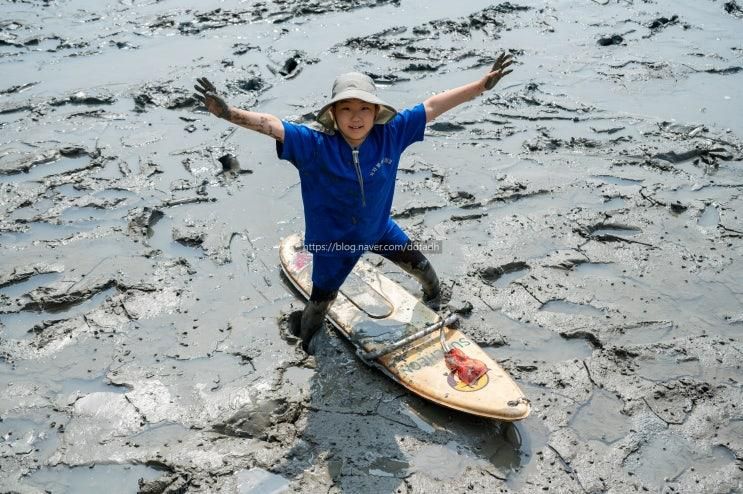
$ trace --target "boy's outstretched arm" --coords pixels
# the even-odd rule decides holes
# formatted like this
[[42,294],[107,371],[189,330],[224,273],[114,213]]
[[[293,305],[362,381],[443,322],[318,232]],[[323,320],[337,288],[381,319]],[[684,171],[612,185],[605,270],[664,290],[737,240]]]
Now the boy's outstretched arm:
[[430,122],[440,115],[453,108],[482,94],[485,91],[493,88],[502,77],[512,72],[512,70],[506,70],[512,63],[512,57],[502,52],[491,69],[483,78],[470,83],[435,95],[429,98],[424,101],[424,106],[426,113],[426,121]]
[[197,79],[198,85],[194,86],[197,91],[194,95],[210,112],[218,117],[225,119],[235,124],[258,132],[269,136],[281,142],[284,140],[284,129],[281,120],[270,114],[253,112],[229,106],[222,97],[218,95],[216,88],[208,79],[204,78]]

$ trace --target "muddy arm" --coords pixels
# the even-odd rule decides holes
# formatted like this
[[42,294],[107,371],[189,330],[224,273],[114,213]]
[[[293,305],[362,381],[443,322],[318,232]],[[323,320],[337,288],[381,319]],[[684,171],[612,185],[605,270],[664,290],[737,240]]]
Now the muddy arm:
[[273,115],[248,111],[233,107],[228,107],[226,114],[222,118],[242,127],[259,132],[275,139],[281,142],[284,140],[284,130],[283,125],[280,119]]
[[197,81],[195,97],[207,108],[209,112],[220,118],[227,120],[235,124],[271,137],[281,142],[284,140],[284,129],[281,120],[272,115],[244,110],[230,106],[226,102],[217,92],[216,88],[207,78],[199,78]]
[[474,82],[434,95],[423,102],[426,113],[426,121],[430,122],[440,115],[455,107],[480,95],[485,90],[482,79]]
[[453,108],[482,94],[485,91],[493,88],[500,79],[512,71],[506,68],[511,65],[512,61],[510,55],[502,54],[498,58],[488,73],[480,79],[464,85],[435,95],[425,100],[424,105],[426,113],[426,121],[430,122],[440,115]]

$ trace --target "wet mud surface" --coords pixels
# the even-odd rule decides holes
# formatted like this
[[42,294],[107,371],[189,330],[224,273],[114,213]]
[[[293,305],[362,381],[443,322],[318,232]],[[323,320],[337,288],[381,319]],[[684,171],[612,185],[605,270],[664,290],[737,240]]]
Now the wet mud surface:
[[[668,2],[599,0],[519,3],[391,1],[225,2],[208,9],[200,2],[122,0],[104,7],[81,1],[3,1],[0,29],[0,303],[0,492],[9,492],[185,492],[701,492],[730,493],[743,491],[743,347],[743,120],[741,113],[743,7],[734,1]],[[196,76],[210,77],[233,104],[305,122],[326,98],[334,75],[351,69],[369,72],[389,101],[401,108],[480,76],[501,49],[514,54],[516,70],[493,91],[430,124],[425,141],[410,148],[401,163],[393,214],[414,238],[443,241],[443,252],[430,257],[452,294],[450,308],[464,314],[463,328],[511,373],[532,401],[533,415],[513,426],[449,411],[417,398],[356,359],[350,346],[329,330],[321,335],[316,356],[307,358],[287,329],[287,315],[303,306],[279,274],[278,239],[304,228],[297,176],[290,164],[276,160],[273,142],[208,116],[191,95]],[[416,293],[420,290],[410,278],[384,262],[381,269]]]

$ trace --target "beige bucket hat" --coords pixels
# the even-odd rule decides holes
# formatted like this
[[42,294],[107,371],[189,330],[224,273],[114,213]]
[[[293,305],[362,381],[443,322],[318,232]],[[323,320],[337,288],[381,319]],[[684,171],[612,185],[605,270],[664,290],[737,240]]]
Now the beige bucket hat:
[[332,90],[331,100],[319,110],[316,120],[325,127],[332,130],[335,129],[335,123],[331,109],[334,104],[342,100],[351,99],[358,99],[372,104],[379,105],[379,111],[375,120],[375,124],[385,124],[395,116],[397,112],[395,108],[390,105],[377,96],[374,81],[368,76],[364,74],[356,72],[352,72],[339,75],[334,82]]

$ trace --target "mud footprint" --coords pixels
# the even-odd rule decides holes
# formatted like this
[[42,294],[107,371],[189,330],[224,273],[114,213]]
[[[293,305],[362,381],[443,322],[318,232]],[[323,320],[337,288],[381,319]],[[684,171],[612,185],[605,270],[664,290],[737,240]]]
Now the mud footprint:
[[477,274],[486,284],[500,288],[504,288],[514,281],[524,276],[530,271],[530,266],[525,262],[519,260],[499,266],[491,266],[483,268],[477,271]]
[[613,242],[624,241],[635,242],[632,240],[625,237],[635,236],[643,231],[639,228],[628,225],[616,223],[605,223],[601,222],[588,227],[585,230],[585,236],[590,239],[605,242]]

